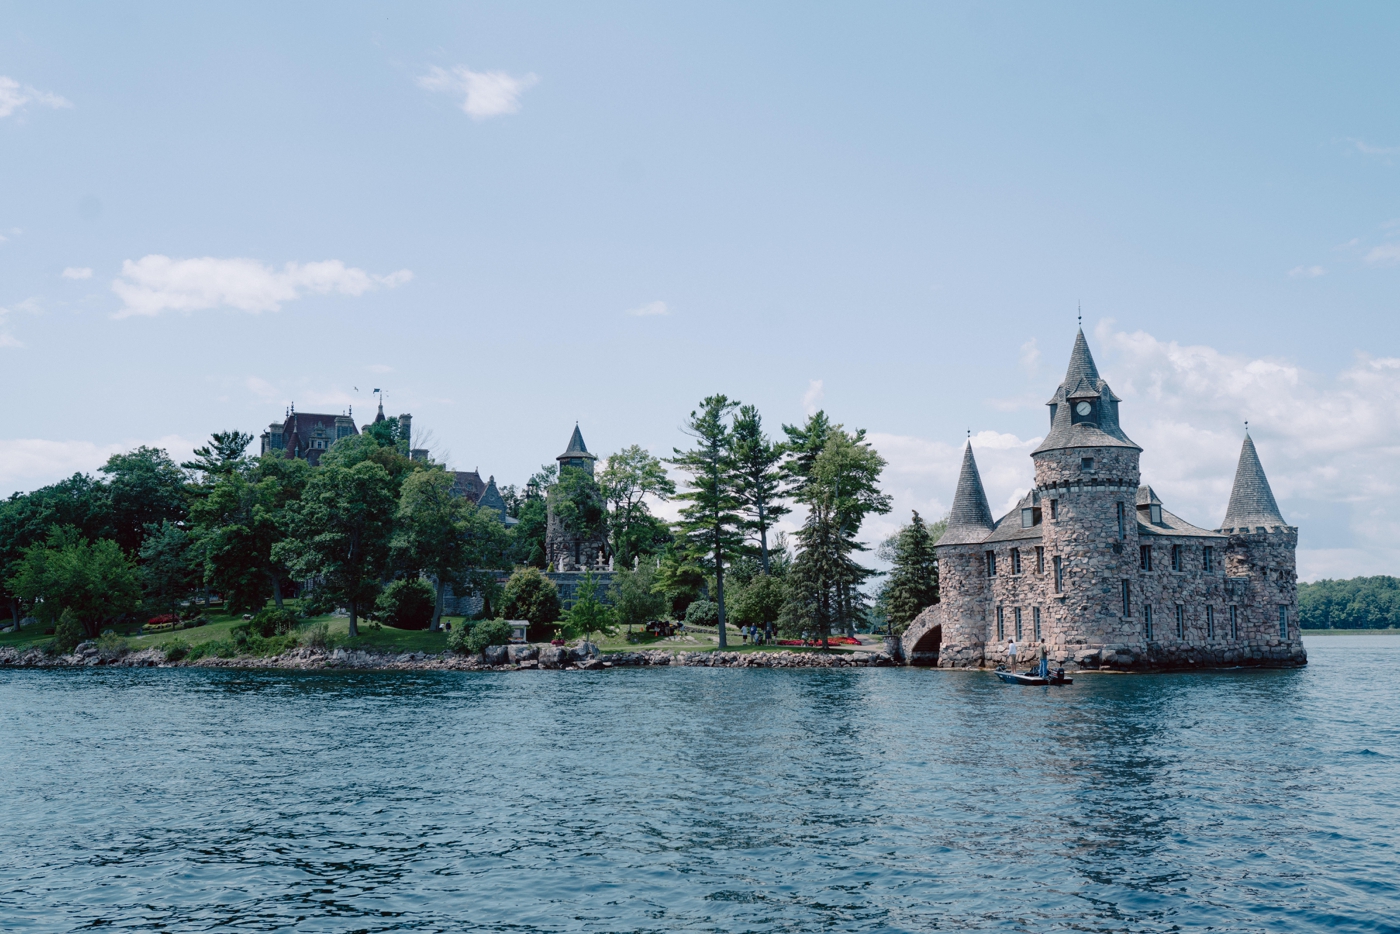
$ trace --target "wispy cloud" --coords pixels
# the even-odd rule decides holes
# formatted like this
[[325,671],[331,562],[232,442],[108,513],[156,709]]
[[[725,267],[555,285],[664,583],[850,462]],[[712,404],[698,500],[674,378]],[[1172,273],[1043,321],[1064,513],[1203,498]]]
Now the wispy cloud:
[[1287,275],[1291,278],[1315,278],[1326,274],[1326,270],[1318,265],[1304,266],[1300,265],[1290,270]]
[[56,109],[61,108],[72,108],[73,104],[62,96],[49,92],[41,91],[27,85],[22,85],[14,79],[0,74],[0,118],[8,117],[17,112],[23,111],[32,103]]
[[226,306],[251,313],[279,310],[282,303],[309,294],[338,294],[356,296],[380,287],[393,288],[412,279],[412,272],[403,269],[385,276],[376,276],[337,260],[301,264],[289,261],[280,271],[248,258],[204,258],[177,260],[154,253],[136,261],[124,261],[121,276],[112,282],[112,290],[120,296],[124,305],[113,317],[154,316],[166,311],[192,311]]
[[824,381],[820,379],[810,380],[808,388],[803,397],[803,404],[805,412],[810,416],[817,412],[824,398]]
[[631,309],[627,311],[628,315],[641,317],[648,316],[667,316],[671,313],[665,302],[659,301],[654,301],[636,308]]
[[191,458],[196,443],[175,434],[153,440],[134,440],[105,444],[82,441],[63,441],[43,439],[0,439],[0,496],[52,483],[76,472],[92,472],[104,464],[111,455],[131,450],[143,444],[166,450],[177,463]]
[[1355,138],[1349,138],[1348,141],[1352,143],[1358,152],[1366,155],[1383,156],[1400,155],[1400,147],[1380,146],[1369,144],[1363,140]]
[[84,267],[66,267],[61,274],[63,278],[78,280],[83,280],[90,279],[93,274],[93,269]]
[[447,69],[435,66],[417,79],[418,85],[428,91],[460,95],[462,99],[460,106],[463,111],[476,121],[520,111],[520,95],[540,81],[533,72],[517,78],[501,71],[475,72],[463,65],[457,65]]
[[1376,246],[1369,250],[1364,259],[1367,264],[1375,266],[1392,266],[1400,263],[1400,243],[1389,243]]

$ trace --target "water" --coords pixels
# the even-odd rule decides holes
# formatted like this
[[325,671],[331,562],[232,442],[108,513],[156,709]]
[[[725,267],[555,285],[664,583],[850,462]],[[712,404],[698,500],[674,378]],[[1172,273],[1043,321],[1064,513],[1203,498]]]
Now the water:
[[1400,820],[1400,725],[1390,673],[1400,666],[1400,638],[1336,637],[1308,641],[1312,665],[1298,671],[1083,677],[1070,689],[1013,688],[982,674],[897,670],[821,671],[631,670],[589,674],[312,674],[183,670],[0,671],[0,929],[62,932],[92,927],[181,931],[1062,931],[1400,931],[1400,863],[1392,835]]

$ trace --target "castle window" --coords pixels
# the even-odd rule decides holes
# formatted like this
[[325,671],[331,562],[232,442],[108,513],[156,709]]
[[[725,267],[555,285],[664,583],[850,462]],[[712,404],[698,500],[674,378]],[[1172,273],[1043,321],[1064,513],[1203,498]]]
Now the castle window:
[[1031,528],[1034,524],[1034,512],[1032,508],[1028,507],[1021,510],[1021,520],[1022,528]]
[[1152,571],[1152,565],[1151,546],[1147,545],[1140,545],[1140,568],[1144,571]]
[[1126,539],[1125,514],[1125,507],[1122,502],[1118,502],[1116,506],[1118,533],[1119,540]]
[[1203,570],[1208,573],[1213,571],[1213,547],[1206,545],[1203,549]]
[[1184,640],[1185,636],[1184,629],[1184,605],[1176,605],[1175,611],[1176,621],[1176,634],[1178,639]]
[[1206,608],[1207,638],[1212,640],[1215,635],[1214,607],[1208,605]]
[[1041,610],[1038,606],[1033,609],[1033,617],[1034,637],[1039,642],[1042,638],[1041,615]]
[[1043,546],[1036,546],[1036,573],[1043,574],[1045,569],[1044,560],[1044,550]]
[[1081,472],[1092,473],[1094,470],[1094,457],[1083,457],[1081,460]]
[[1130,586],[1128,579],[1121,581],[1122,615],[1125,617],[1131,617]]
[[1015,632],[1015,637],[1017,641],[1022,640],[1022,608],[1017,606],[1014,610]]
[[1230,627],[1230,638],[1233,642],[1238,640],[1238,607],[1233,605],[1229,607]]
[[1146,640],[1153,640],[1153,631],[1152,608],[1150,605],[1144,605],[1143,610],[1143,615],[1145,634]]
[[997,606],[997,641],[1004,641],[1004,608],[1001,606]]
[[1053,559],[1054,585],[1054,591],[1057,593],[1063,593],[1063,576],[1062,557],[1057,555]]
[[1057,519],[1057,505],[1058,501],[1055,499],[1050,499],[1050,507],[1051,519],[1053,520]]
[[1183,567],[1183,546],[1179,545],[1173,545],[1171,553],[1171,569],[1174,571],[1181,571]]
[[1279,611],[1280,638],[1285,641],[1288,639],[1288,607],[1280,604]]
[[1152,524],[1162,524],[1162,507],[1158,504],[1151,504],[1149,507],[1149,519]]
[[986,551],[987,573],[988,578],[995,577],[997,573],[996,559],[996,555],[994,551]]
[[1012,548],[1010,552],[1011,562],[1011,573],[1018,576],[1022,571],[1021,564],[1021,560],[1019,548]]

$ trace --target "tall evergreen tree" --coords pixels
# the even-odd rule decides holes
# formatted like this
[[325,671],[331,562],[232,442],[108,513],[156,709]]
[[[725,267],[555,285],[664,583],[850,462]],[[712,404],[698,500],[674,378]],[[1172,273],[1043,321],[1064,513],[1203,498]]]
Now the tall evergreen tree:
[[609,457],[598,478],[598,484],[610,507],[609,525],[613,541],[613,552],[620,566],[629,566],[652,542],[650,515],[645,499],[650,496],[663,502],[675,494],[675,483],[668,477],[661,461],[638,445],[633,445]]
[[886,609],[893,633],[896,626],[901,630],[926,608],[939,601],[939,574],[937,554],[934,548],[935,539],[917,511],[913,511],[910,524],[901,529],[893,541],[893,567],[884,594]]
[[746,518],[745,527],[758,537],[761,568],[764,575],[770,572],[768,534],[775,521],[790,511],[781,498],[782,478],[779,468],[784,452],[783,445],[773,443],[763,432],[761,418],[755,405],[743,405],[733,423],[733,449],[739,496]]
[[700,409],[691,412],[685,430],[696,442],[690,451],[677,450],[670,462],[690,475],[686,490],[677,497],[685,502],[677,528],[691,552],[715,574],[720,648],[726,647],[724,588],[725,565],[742,552],[744,519],[740,511],[739,482],[733,459],[732,433],[726,419],[737,404],[723,395],[714,395],[702,400]]

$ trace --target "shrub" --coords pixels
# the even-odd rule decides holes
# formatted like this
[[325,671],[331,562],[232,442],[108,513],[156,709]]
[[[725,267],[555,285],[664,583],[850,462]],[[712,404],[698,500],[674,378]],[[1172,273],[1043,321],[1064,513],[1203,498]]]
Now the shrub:
[[190,654],[190,646],[183,640],[178,638],[165,640],[157,646],[165,655],[166,661],[171,662],[178,661],[184,658]]
[[447,639],[447,647],[451,650],[458,653],[466,653],[470,651],[468,644],[471,636],[472,624],[464,620],[461,625],[450,632]]
[[685,615],[686,623],[692,625],[718,626],[718,604],[708,600],[696,600],[687,607]]
[[55,642],[55,648],[64,653],[71,653],[84,638],[85,634],[84,628],[71,609],[65,609],[60,616],[54,628]]
[[97,641],[98,649],[105,654],[122,654],[130,649],[126,639],[118,635],[112,629],[103,632]]
[[255,632],[263,638],[268,638],[273,636],[286,635],[295,631],[297,627],[297,619],[294,613],[288,609],[265,608],[257,613],[249,623],[250,631]]
[[502,606],[504,617],[511,619],[530,621],[532,638],[544,638],[551,626],[560,616],[560,603],[557,589],[552,581],[535,568],[521,568],[514,572],[505,585]]
[[489,646],[509,644],[513,633],[512,627],[503,619],[481,621],[472,626],[470,632],[466,638],[466,649],[472,653],[479,653]]
[[308,648],[320,650],[328,649],[331,644],[328,622],[323,621],[307,624],[300,634],[299,639],[301,645]]
[[409,630],[421,630],[429,628],[435,608],[436,596],[433,587],[426,581],[417,578],[396,580],[389,584],[380,595],[376,603],[376,613],[379,618],[392,627]]
[[211,640],[193,645],[189,650],[187,660],[194,661],[206,656],[213,656],[223,658],[232,658],[241,653],[235,642],[230,640]]

